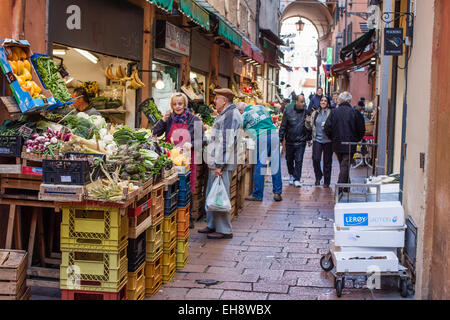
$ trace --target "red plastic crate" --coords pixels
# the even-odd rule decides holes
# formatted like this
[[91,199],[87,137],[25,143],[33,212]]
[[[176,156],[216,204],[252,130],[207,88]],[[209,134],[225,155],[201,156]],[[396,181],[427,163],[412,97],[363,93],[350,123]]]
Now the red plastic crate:
[[69,290],[61,289],[61,300],[127,300],[127,286],[126,284],[117,292],[96,292],[92,291],[74,290]]

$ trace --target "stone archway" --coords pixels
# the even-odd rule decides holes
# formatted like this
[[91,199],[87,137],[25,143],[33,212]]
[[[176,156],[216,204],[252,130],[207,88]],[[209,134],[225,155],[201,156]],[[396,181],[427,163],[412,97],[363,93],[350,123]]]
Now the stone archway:
[[330,26],[332,23],[332,16],[328,7],[320,2],[316,0],[316,3],[310,3],[314,1],[308,0],[298,0],[294,2],[285,2],[281,1],[281,6],[286,5],[282,13],[281,21],[294,17],[301,17],[310,20],[316,28],[320,39],[324,38],[329,34],[330,30]]

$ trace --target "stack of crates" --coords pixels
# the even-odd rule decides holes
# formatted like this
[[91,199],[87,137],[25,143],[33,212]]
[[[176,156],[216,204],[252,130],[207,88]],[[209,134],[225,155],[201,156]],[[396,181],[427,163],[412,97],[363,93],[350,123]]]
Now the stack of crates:
[[164,184],[159,184],[154,186],[152,193],[153,204],[152,205],[152,226],[147,229],[146,233],[146,246],[145,269],[145,296],[153,296],[159,290],[162,285],[162,268],[163,246],[163,233],[164,211]]
[[145,231],[135,239],[129,238],[128,243],[128,275],[127,292],[128,300],[143,300],[145,297],[145,269],[144,271],[146,260],[146,236]]
[[128,263],[127,255],[128,237],[128,215],[122,216],[120,208],[116,207],[105,207],[90,205],[62,206],[61,243],[62,260],[60,270],[60,285],[63,300],[127,300]]
[[185,174],[179,174],[179,188],[177,216],[177,238],[176,261],[176,269],[182,269],[186,266],[188,259],[188,250],[189,230],[189,226],[191,203],[191,188],[190,177],[191,173],[189,172]]

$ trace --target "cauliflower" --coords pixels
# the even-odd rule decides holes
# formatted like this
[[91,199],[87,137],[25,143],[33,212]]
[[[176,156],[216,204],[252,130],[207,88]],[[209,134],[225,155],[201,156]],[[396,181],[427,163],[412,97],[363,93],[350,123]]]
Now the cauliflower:
[[83,112],[79,112],[77,115],[78,117],[86,119],[89,119],[89,115]]
[[100,116],[96,115],[93,115],[89,117],[89,118],[95,126],[95,127],[99,129],[106,128],[106,122],[104,118]]

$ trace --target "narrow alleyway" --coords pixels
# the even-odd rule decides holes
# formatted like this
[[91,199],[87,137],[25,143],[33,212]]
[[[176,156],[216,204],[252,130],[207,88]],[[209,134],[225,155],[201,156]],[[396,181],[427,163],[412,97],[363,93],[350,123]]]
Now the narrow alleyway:
[[[197,233],[198,229],[205,227],[205,222],[198,222],[191,232],[189,247],[189,261],[185,269],[178,271],[173,281],[164,285],[156,295],[147,299],[156,300],[165,299],[188,300],[207,299],[268,300],[274,299],[311,300],[321,300],[338,299],[335,294],[333,276],[322,271],[319,262],[321,255],[328,252],[333,233],[333,208],[334,189],[325,189],[321,187],[314,187],[314,174],[311,161],[311,148],[308,148],[305,157],[302,182],[303,187],[299,189],[289,186],[287,170],[283,159],[283,202],[273,203],[270,177],[268,178],[263,203],[246,202],[242,211],[233,222],[233,239],[216,241],[207,239],[205,235]],[[341,299],[401,299],[397,289],[390,281],[382,281],[383,290],[353,289],[345,288]],[[366,175],[366,168],[352,170],[352,178],[354,182],[361,182]],[[337,160],[334,158],[332,184],[336,182],[339,170]],[[196,283],[196,280],[219,280],[219,284],[208,286]],[[350,281],[346,286],[352,286]]]

